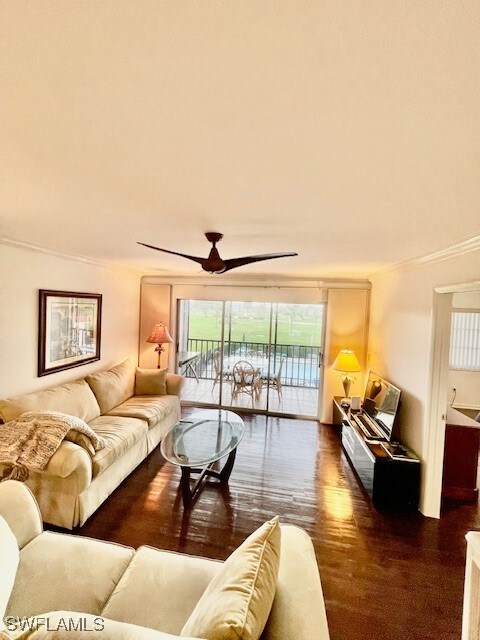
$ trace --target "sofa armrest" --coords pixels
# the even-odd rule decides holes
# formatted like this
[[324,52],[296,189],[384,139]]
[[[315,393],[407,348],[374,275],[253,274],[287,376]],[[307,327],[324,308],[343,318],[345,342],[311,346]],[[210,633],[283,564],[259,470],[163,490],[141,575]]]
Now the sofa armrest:
[[43,527],[41,515],[36,500],[28,487],[23,483],[13,480],[8,480],[0,483],[0,515],[4,518],[16,537],[20,549],[22,548],[37,536],[42,533]]
[[281,547],[279,572],[275,597],[267,624],[262,638],[266,640],[284,640],[289,637],[298,640],[329,640],[329,633],[319,573],[312,541],[304,530],[291,525],[282,525],[281,530]]
[[92,465],[91,458],[87,452],[81,447],[75,443],[64,440],[56,451],[43,471],[38,473],[66,478],[74,472],[78,473],[85,478],[83,484],[89,484],[92,476]]
[[166,378],[167,388],[167,395],[176,395],[180,397],[182,388],[184,383],[184,376],[177,374],[168,373]]

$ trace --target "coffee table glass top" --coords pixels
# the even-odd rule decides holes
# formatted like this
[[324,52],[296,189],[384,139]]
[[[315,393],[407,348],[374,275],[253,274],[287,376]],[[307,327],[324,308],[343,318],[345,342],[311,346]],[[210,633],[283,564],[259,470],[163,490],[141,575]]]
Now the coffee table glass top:
[[161,441],[161,452],[167,461],[179,466],[190,467],[204,467],[224,457],[236,449],[243,436],[244,430],[243,420],[234,412],[223,410],[201,410],[176,423]]

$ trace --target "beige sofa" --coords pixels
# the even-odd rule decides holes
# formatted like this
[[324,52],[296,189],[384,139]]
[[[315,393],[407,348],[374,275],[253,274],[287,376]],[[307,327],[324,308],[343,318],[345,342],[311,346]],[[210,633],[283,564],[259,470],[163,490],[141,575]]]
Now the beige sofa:
[[[119,545],[72,535],[42,531],[41,517],[32,495],[24,484],[14,481],[0,482],[0,513],[9,527],[8,533],[20,549],[20,558],[17,570],[11,568],[12,553],[3,555],[0,543],[0,580],[7,589],[2,596],[0,584],[0,621],[5,610],[6,627],[15,638],[18,618],[36,616],[54,611],[64,612],[40,617],[55,628],[59,619],[85,623],[89,628],[98,630],[45,635],[41,638],[95,638],[123,640],[167,640],[179,634],[211,580],[222,566],[221,562],[143,547],[137,550]],[[273,604],[265,611],[268,618],[261,640],[328,640],[329,636],[320,580],[312,542],[303,529],[289,525],[281,527],[280,549],[278,575],[273,585]],[[219,614],[229,617],[230,611],[222,609]]]
[[[25,411],[58,411],[81,418],[100,436],[106,441],[106,446],[98,452],[89,451],[85,444],[64,440],[43,472],[31,472],[26,482],[38,501],[44,521],[68,529],[83,524],[115,489],[158,444],[163,436],[180,418],[180,392],[184,377],[166,373],[165,395],[158,395],[160,375],[156,370],[137,370],[134,360],[130,359],[106,371],[102,371],[79,380],[49,389],[0,401],[0,419],[4,422],[17,419]],[[140,386],[141,395],[137,395]]]

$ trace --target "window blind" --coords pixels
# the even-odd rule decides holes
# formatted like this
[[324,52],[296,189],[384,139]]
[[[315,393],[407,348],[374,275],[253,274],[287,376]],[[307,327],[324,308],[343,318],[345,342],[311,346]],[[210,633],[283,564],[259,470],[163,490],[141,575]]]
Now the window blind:
[[450,350],[449,365],[451,369],[474,370],[480,370],[480,311],[456,310],[452,311]]

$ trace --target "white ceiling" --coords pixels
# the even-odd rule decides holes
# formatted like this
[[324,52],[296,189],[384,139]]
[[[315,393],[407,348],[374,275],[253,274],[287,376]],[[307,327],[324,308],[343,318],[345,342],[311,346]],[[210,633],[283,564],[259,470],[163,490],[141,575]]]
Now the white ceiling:
[[81,2],[51,0],[3,0],[0,5],[0,136],[0,204],[5,238],[166,274],[197,273],[200,266],[135,245],[137,240],[196,255],[207,255],[209,246],[201,234],[208,229],[225,233],[219,252],[226,258],[255,253],[298,250],[299,257],[245,266],[240,272],[305,276],[363,276],[392,264],[434,251],[480,233],[480,5],[477,0],[384,0],[279,1],[93,0]]

